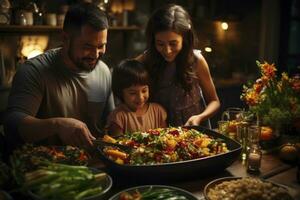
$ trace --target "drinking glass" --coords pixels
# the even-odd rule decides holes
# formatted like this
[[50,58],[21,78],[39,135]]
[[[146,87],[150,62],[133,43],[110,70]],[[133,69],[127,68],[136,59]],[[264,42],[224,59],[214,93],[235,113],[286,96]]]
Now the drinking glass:
[[217,122],[218,124],[218,132],[222,134],[227,135],[228,131],[228,125],[229,123],[230,122],[221,120]]
[[245,161],[247,156],[247,152],[249,148],[248,135],[248,123],[244,122],[242,122],[237,125],[237,138],[236,136],[237,141],[241,144],[242,147],[241,158],[244,162]]
[[257,125],[252,125],[248,127],[248,141],[251,143],[258,143],[259,141],[261,129],[261,127]]
[[232,107],[230,107],[226,109],[227,110],[223,112],[222,117],[222,121],[228,121],[228,126],[227,130],[228,134],[231,138],[236,139],[237,135],[237,125],[243,121],[243,113],[244,111],[240,108]]
[[223,112],[222,116],[222,120],[225,121],[234,121],[232,120],[241,121],[243,118],[243,110],[240,108],[234,107],[230,107],[228,108]]

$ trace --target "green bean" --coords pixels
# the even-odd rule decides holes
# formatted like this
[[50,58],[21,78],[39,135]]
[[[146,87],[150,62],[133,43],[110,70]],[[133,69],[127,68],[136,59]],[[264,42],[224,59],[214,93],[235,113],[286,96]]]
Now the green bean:
[[25,182],[24,187],[27,188],[32,189],[44,183],[49,182],[58,178],[59,175],[55,173],[50,173],[47,175],[43,175],[45,176],[40,177],[37,179],[32,180],[28,182]]
[[102,187],[99,187],[99,186],[95,188],[91,188],[81,192],[77,195],[76,195],[74,199],[77,200],[79,200],[83,198],[88,196],[92,196],[102,192],[102,190],[103,192]]
[[147,191],[142,193],[142,199],[145,200],[186,200],[188,199],[184,196],[179,194],[175,191],[173,191],[170,189],[159,189],[161,190],[150,191],[152,190],[147,190]]

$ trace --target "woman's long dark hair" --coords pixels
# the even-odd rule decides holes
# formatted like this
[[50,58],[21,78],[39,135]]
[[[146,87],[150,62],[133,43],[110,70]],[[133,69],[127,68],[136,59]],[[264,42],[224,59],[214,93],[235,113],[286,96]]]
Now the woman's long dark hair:
[[189,91],[191,89],[192,79],[196,77],[192,69],[192,66],[195,61],[195,58],[193,52],[195,40],[195,37],[192,24],[191,19],[187,11],[182,7],[178,5],[173,4],[169,4],[156,10],[152,15],[149,20],[146,28],[147,46],[147,50],[145,54],[144,60],[148,68],[151,77],[153,82],[153,89],[156,90],[156,84],[158,77],[164,69],[167,63],[160,53],[156,50],[155,43],[155,34],[159,32],[166,31],[172,31],[179,34],[183,37],[183,46],[181,50],[175,59],[176,67],[176,81],[183,87],[185,91]]

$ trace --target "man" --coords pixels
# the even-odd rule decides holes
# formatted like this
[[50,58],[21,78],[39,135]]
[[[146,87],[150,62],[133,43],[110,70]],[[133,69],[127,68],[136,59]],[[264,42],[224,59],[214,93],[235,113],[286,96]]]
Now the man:
[[50,50],[36,57],[25,62],[18,71],[14,79],[11,92],[8,103],[7,113],[4,126],[6,134],[10,141],[19,139],[23,142],[29,142],[41,144],[47,144],[85,146],[91,146],[94,139],[99,135],[101,131],[100,127],[105,123],[105,117],[114,107],[113,97],[111,91],[111,75],[109,70],[105,63],[100,60],[106,50],[108,21],[106,15],[96,5],[89,3],[82,3],[71,7],[66,15],[63,30],[63,47]]

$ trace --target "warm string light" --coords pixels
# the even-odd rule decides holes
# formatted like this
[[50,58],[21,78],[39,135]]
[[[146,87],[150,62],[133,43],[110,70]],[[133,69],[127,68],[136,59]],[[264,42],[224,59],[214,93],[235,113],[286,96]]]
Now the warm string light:
[[209,53],[212,52],[212,48],[210,47],[205,47],[204,50]]
[[135,1],[133,0],[113,0],[111,4],[111,11],[116,14],[120,14],[124,12],[125,11],[131,11],[135,9]]
[[223,22],[221,23],[221,27],[224,31],[228,30],[229,26],[227,22]]

